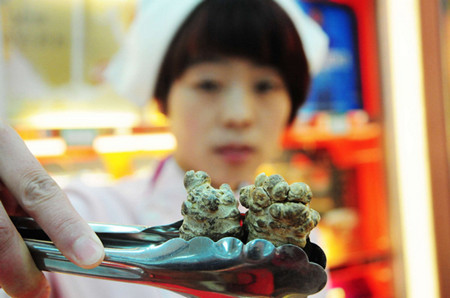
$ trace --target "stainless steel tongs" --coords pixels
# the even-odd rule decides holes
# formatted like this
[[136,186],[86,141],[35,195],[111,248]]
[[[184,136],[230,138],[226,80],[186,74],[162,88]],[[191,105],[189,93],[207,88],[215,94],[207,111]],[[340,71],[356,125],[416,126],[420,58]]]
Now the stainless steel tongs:
[[38,268],[45,271],[68,273],[106,279],[144,284],[163,288],[189,296],[208,297],[211,292],[233,296],[262,297],[306,297],[319,291],[326,285],[327,277],[324,267],[326,259],[322,250],[316,245],[309,242],[305,250],[289,244],[276,248],[268,241],[261,239],[254,240],[246,244],[236,238],[228,237],[215,242],[205,237],[197,237],[188,241],[179,238],[179,231],[182,221],[167,225],[150,227],[94,223],[90,223],[91,228],[95,231],[105,246],[105,259],[98,267],[91,269],[84,269],[75,265],[65,258],[34,220],[26,217],[10,217],[25,241]]

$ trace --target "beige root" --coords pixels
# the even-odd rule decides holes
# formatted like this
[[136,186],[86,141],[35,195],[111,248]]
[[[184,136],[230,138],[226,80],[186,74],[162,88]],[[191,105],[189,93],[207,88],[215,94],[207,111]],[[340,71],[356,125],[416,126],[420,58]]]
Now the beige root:
[[189,171],[185,173],[184,184],[188,194],[187,199],[182,205],[182,213],[184,220],[180,230],[180,237],[186,240],[199,236],[205,236],[210,238],[215,241],[227,236],[239,238],[242,238],[242,228],[240,224],[241,215],[238,207],[238,203],[229,185],[224,183],[218,190],[211,186],[211,180],[207,173],[200,171],[197,172]]
[[255,184],[244,187],[240,191],[240,201],[242,205],[249,209],[245,217],[244,226],[248,233],[247,242],[256,239],[265,239],[271,242],[276,246],[287,244],[293,244],[302,247],[306,246],[306,240],[310,232],[318,223],[320,219],[319,213],[309,207],[312,196],[312,192],[307,184],[299,182],[290,185],[279,175],[272,175],[268,177],[263,173],[256,177]]

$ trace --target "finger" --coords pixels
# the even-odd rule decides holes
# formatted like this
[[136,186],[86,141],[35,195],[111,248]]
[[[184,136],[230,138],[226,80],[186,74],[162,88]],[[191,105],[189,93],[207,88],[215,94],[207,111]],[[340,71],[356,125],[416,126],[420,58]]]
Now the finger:
[[0,201],[0,285],[5,291],[9,295],[13,297],[48,297],[50,293],[50,287],[43,274],[36,267],[28,250],[22,239],[14,227]]
[[9,216],[29,216],[23,210],[9,191],[4,185],[0,179],[0,201],[3,205],[6,211]]
[[64,255],[74,263],[84,268],[91,268],[99,265],[104,256],[104,250],[100,240],[88,225],[74,209],[65,195],[56,183],[45,171],[39,163],[29,151],[22,140],[12,128],[5,124],[0,122],[0,178],[25,212],[35,219]]

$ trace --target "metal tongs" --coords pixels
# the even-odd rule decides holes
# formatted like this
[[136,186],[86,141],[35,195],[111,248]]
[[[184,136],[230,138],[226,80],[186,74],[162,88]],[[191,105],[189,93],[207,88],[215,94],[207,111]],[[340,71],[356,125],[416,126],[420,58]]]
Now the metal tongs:
[[319,292],[327,283],[327,275],[325,269],[326,257],[320,247],[310,242],[303,249],[293,245],[283,245],[277,248],[267,240],[257,239],[245,244],[238,238],[228,237],[215,242],[206,237],[197,237],[187,241],[179,238],[179,231],[182,221],[167,225],[151,227],[94,223],[88,223],[105,245],[105,259],[98,267],[91,269],[84,269],[75,265],[65,258],[34,220],[26,217],[10,217],[24,239],[38,268],[45,271],[68,273],[106,279],[144,284],[174,291],[189,297],[209,297],[212,292],[231,296],[260,297],[304,297]]

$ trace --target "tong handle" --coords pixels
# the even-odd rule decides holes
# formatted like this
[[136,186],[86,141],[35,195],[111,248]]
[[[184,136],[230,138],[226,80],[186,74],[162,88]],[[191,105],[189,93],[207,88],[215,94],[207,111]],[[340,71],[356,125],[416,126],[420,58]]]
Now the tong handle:
[[[88,224],[98,236],[105,246],[118,248],[136,246],[159,245],[171,239],[179,237],[179,229],[182,223],[182,220],[170,224],[150,227],[146,226],[109,224],[89,222]],[[10,218],[16,228],[24,239],[29,239],[50,241],[50,239],[37,223],[35,220],[29,217],[19,217],[11,216]]]
[[52,272],[68,273],[93,277],[98,277],[116,280],[128,281],[130,282],[142,280],[145,274],[145,270],[134,264],[130,258],[136,252],[132,249],[117,249],[105,247],[105,260],[98,266],[91,269],[85,269],[78,266],[69,261],[56,247],[51,241],[28,239],[24,240],[32,256],[35,263],[40,270]]

